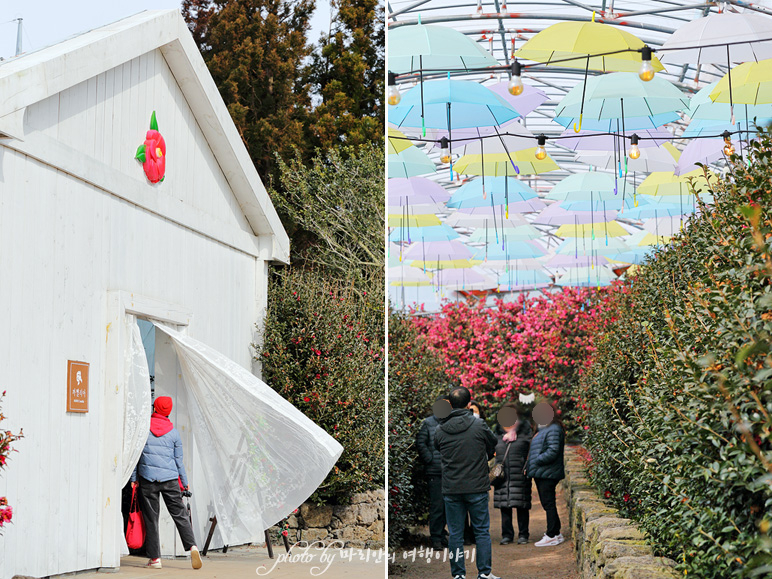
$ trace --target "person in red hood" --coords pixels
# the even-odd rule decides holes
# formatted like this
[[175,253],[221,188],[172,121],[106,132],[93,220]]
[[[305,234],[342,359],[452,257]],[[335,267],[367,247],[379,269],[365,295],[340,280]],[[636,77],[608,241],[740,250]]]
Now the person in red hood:
[[197,547],[189,518],[182,500],[181,487],[188,489],[187,477],[183,462],[183,453],[181,437],[168,417],[172,410],[173,404],[171,397],[161,396],[154,401],[154,412],[151,418],[150,433],[140,458],[130,479],[134,486],[139,478],[139,505],[145,521],[146,537],[144,547],[150,559],[146,567],[161,569],[159,529],[160,497],[162,495],[167,508],[175,523],[185,550],[190,552],[193,569],[202,568],[202,561]]

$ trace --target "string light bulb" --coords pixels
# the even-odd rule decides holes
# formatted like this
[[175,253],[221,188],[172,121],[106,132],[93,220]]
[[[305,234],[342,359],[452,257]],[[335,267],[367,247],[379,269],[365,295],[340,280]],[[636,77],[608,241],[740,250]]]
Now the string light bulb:
[[735,149],[731,141],[731,134],[727,129],[721,134],[724,140],[724,144],[723,151],[726,156],[730,156],[735,153]]
[[398,104],[401,100],[401,95],[397,86],[396,81],[396,75],[390,71],[388,74],[388,82],[387,101],[389,105],[394,106]]
[[655,75],[655,71],[651,61],[652,59],[652,50],[649,46],[645,45],[641,48],[642,62],[638,74],[640,79],[646,82],[651,81]]
[[524,89],[521,74],[522,70],[521,65],[518,61],[513,61],[511,68],[511,78],[508,84],[508,91],[512,96],[517,96],[523,93]]
[[440,161],[444,164],[447,164],[451,162],[451,158],[449,146],[449,142],[447,137],[442,137],[440,141],[441,149]]
[[638,159],[641,153],[638,145],[639,141],[639,137],[636,133],[631,136],[631,145],[628,151],[628,157],[632,159]]
[[544,160],[547,156],[547,152],[545,147],[546,143],[546,137],[543,133],[538,135],[537,140],[538,145],[536,149],[535,154],[536,159],[540,160]]

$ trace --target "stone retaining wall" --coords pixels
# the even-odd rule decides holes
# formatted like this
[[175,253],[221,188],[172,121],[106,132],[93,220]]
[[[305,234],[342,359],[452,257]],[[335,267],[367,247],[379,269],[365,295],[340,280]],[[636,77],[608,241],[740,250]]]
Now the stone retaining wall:
[[[343,542],[346,547],[379,549],[385,546],[384,532],[385,520],[385,495],[383,489],[354,494],[349,505],[324,505],[320,506],[310,503],[304,503],[297,513],[289,517],[289,540],[291,544],[300,541],[311,543],[318,541],[330,542],[334,540]],[[280,529],[277,525],[269,528],[274,544],[281,544]]]
[[617,510],[605,503],[588,481],[583,461],[577,453],[578,447],[566,447],[565,458],[566,478],[563,482],[569,513],[569,519],[581,579],[674,579],[678,577],[674,570],[675,563],[670,559],[653,556],[653,552],[644,535],[633,522],[619,516]]

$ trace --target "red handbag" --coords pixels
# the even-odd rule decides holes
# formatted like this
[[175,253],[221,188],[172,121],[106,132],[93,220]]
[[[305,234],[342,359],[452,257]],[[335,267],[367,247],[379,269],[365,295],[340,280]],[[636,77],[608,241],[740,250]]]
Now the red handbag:
[[144,521],[142,514],[139,510],[137,502],[137,493],[138,487],[134,486],[132,490],[132,495],[129,513],[129,517],[126,534],[126,538],[127,546],[131,549],[141,549],[144,543],[146,534]]

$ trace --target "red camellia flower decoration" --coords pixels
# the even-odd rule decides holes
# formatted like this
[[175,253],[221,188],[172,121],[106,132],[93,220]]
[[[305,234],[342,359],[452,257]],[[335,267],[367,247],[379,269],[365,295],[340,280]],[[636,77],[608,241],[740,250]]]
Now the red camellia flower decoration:
[[152,112],[150,124],[150,130],[147,132],[145,141],[137,150],[135,158],[143,163],[144,172],[151,183],[157,183],[163,181],[165,177],[166,145],[164,140],[158,130],[155,111]]

